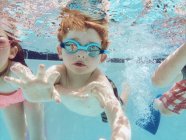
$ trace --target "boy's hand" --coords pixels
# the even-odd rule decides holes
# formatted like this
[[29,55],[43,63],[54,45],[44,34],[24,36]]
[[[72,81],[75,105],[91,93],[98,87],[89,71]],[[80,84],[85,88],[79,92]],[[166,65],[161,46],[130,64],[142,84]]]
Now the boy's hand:
[[56,89],[59,94],[60,92],[60,95],[65,96],[70,96],[79,98],[84,99],[86,99],[89,95],[86,93],[82,92],[78,90],[75,91],[75,90],[65,88],[60,84],[56,84],[55,86],[55,90]]
[[92,82],[87,85],[79,90],[79,93],[83,94],[88,96],[89,93],[90,95],[95,97],[99,100],[101,107],[105,106],[105,102],[107,99],[105,98],[109,97],[108,91],[109,92],[110,92],[109,88],[104,83],[95,81],[93,82]]
[[35,102],[40,101],[47,101],[53,99],[54,99],[58,102],[60,102],[61,101],[60,96],[54,87],[54,84],[59,75],[59,73],[54,71],[54,72],[47,74],[44,65],[40,65],[39,68],[37,75],[33,75],[29,68],[19,63],[11,67],[11,71],[15,73],[19,78],[11,77],[5,77],[4,79],[8,82],[15,84],[22,88],[24,95],[25,98],[29,101]]
[[103,83],[94,81],[90,83],[79,90],[80,92],[84,92],[91,91],[91,92],[95,90],[99,90],[99,88],[105,88],[106,87]]

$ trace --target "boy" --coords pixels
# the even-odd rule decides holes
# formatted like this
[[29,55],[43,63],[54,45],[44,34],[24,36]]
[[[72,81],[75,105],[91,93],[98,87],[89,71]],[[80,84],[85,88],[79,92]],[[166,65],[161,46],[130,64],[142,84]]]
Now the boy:
[[58,54],[63,58],[63,64],[50,67],[46,73],[44,65],[40,65],[39,70],[37,76],[35,76],[31,73],[29,69],[21,65],[16,65],[10,69],[21,79],[16,79],[12,77],[6,77],[5,80],[16,84],[23,88],[25,98],[32,102],[50,101],[54,100],[58,102],[62,101],[63,104],[72,111],[76,112],[76,113],[88,116],[96,116],[105,111],[112,129],[112,140],[130,140],[131,135],[131,131],[129,121],[125,115],[117,98],[115,97],[113,89],[109,81],[105,75],[98,69],[98,65],[103,62],[104,62],[107,56],[106,54],[108,45],[108,32],[106,26],[106,20],[96,20],[80,12],[75,10],[63,9],[62,15],[63,19],[60,25],[58,32],[58,39],[60,42],[60,47],[58,47]]

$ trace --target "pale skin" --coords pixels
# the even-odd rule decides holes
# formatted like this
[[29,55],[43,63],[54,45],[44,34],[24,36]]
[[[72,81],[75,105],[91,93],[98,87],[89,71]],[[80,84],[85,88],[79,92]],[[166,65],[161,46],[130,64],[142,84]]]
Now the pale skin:
[[152,77],[152,81],[154,85],[161,87],[167,86],[168,85],[172,82],[174,82],[182,80],[183,76],[181,72],[181,69],[185,66],[186,62],[186,43],[185,43],[178,48],[165,59],[158,67],[154,73]]
[[[165,59],[158,67],[154,73],[152,77],[152,83],[155,85],[159,87],[163,87],[169,85],[170,83],[179,81],[183,79],[183,74],[181,73],[181,69],[185,66],[186,62],[186,43],[185,43],[178,48]],[[156,99],[155,102],[155,107],[160,110],[162,114],[169,115],[174,114],[168,110],[163,106],[162,102],[158,99]]]
[[[14,83],[22,87],[25,92],[25,97],[29,100],[35,102],[50,101],[54,100],[58,102],[62,102],[68,109],[82,115],[89,116],[95,116],[100,115],[101,112],[105,111],[107,115],[112,131],[111,140],[131,140],[131,131],[130,124],[128,119],[125,115],[119,102],[115,97],[111,86],[109,82],[103,73],[97,68],[99,64],[103,62],[106,58],[106,54],[101,54],[96,57],[90,57],[87,52],[81,50],[74,54],[67,54],[64,49],[58,50],[58,54],[62,57],[64,63],[60,65],[56,65],[51,67],[46,71],[44,65],[40,65],[37,75],[35,76],[24,67],[24,69],[22,65],[15,66],[17,67],[12,67],[12,71],[22,79],[16,79],[12,77],[6,77],[5,79],[10,82]],[[82,31],[71,31],[66,35],[64,39],[75,39],[83,45],[92,42],[101,43],[101,39],[96,31],[92,29],[86,29]],[[40,88],[42,85],[42,89]]]
[[[30,139],[39,140],[44,140],[43,125],[43,119],[42,106],[39,104],[35,104],[25,101],[23,102],[11,105],[5,108],[1,109],[5,123],[7,127],[12,140],[25,140],[26,136],[26,127],[27,127],[29,132],[30,138]],[[0,72],[2,72],[8,65],[8,59],[13,59],[16,55],[18,50],[17,46],[15,46],[11,48],[10,45],[6,32],[0,29]],[[5,75],[4,75],[0,77],[0,91],[1,95],[4,94],[8,94],[18,89],[18,87],[12,84],[8,83],[4,81],[4,77]],[[12,76],[14,75],[10,70],[6,75],[7,76]],[[12,62],[11,66],[13,66],[19,63],[16,62]],[[26,122],[27,122],[27,126],[26,126]]]

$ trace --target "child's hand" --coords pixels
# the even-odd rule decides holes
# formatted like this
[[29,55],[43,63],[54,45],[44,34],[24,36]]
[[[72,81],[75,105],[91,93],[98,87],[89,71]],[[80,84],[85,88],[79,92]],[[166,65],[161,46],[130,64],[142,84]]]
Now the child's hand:
[[23,89],[23,92],[26,99],[33,102],[41,101],[45,101],[49,100],[54,99],[58,102],[60,102],[61,101],[60,96],[54,87],[54,84],[59,75],[59,73],[55,71],[51,73],[47,74],[44,65],[40,65],[39,68],[37,75],[33,75],[29,68],[21,64],[15,64],[15,65],[11,67],[11,71],[15,73],[19,78],[11,77],[5,77],[5,80],[8,82],[13,83],[17,85]]
[[60,92],[60,95],[65,96],[71,96],[83,99],[86,99],[89,95],[88,94],[84,94],[84,92],[82,92],[79,90],[75,91],[75,90],[65,88],[60,84],[56,84],[55,86],[55,90],[56,89],[59,94]]
[[157,99],[155,99],[154,102],[154,106],[153,107],[161,112],[162,114],[169,115],[174,114],[172,112],[167,109],[166,109],[161,100]]
[[109,92],[109,88],[103,83],[102,82],[98,82],[94,81],[95,82],[92,82],[87,85],[79,90],[80,93],[84,95],[87,95],[87,97],[89,93],[90,95],[95,97],[99,100],[100,104],[100,106],[104,107],[103,106],[105,105],[105,101],[109,94],[106,93]]
[[95,82],[92,82],[80,89],[79,88],[79,92],[84,93],[95,93],[99,91],[100,93],[100,90],[105,89],[103,88],[107,88],[106,87],[103,83],[94,81]]

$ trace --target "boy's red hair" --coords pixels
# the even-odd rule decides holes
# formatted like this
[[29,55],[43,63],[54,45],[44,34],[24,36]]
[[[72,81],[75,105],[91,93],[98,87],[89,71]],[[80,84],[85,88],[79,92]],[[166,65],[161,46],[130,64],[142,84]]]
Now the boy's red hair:
[[66,8],[64,8],[63,10],[62,8],[61,17],[63,18],[61,22],[60,27],[58,30],[58,39],[59,41],[63,41],[63,40],[69,31],[70,30],[74,30],[81,31],[87,28],[91,28],[95,30],[96,30],[100,37],[101,41],[102,49],[107,49],[108,45],[108,36],[107,21],[105,19],[101,20],[95,20],[92,18],[76,10],[70,10]]

